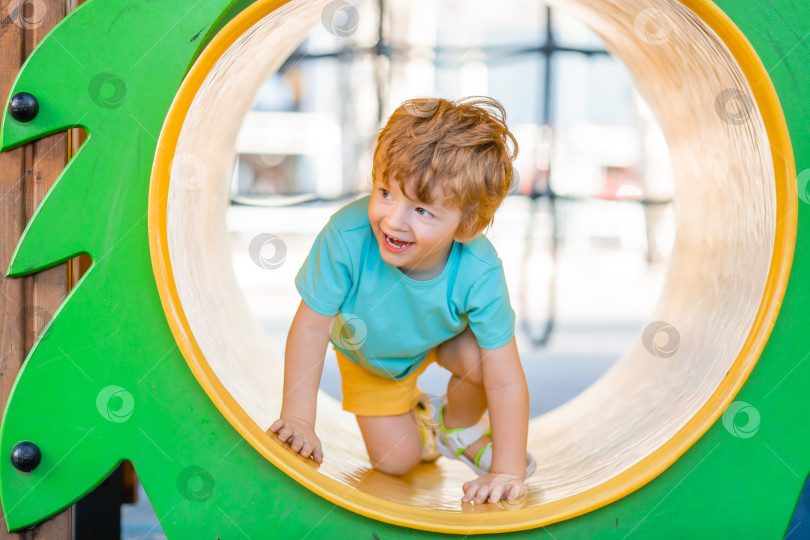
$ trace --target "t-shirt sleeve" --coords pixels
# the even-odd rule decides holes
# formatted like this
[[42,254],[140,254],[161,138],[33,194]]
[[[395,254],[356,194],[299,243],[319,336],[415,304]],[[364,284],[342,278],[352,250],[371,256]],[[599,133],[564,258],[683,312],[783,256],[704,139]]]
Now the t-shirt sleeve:
[[472,286],[467,298],[467,313],[469,325],[481,348],[494,349],[504,345],[513,337],[515,326],[515,316],[510,301],[504,273],[500,260],[499,262],[487,269],[484,273]]
[[345,242],[334,222],[331,219],[317,237],[310,252],[295,278],[295,285],[304,302],[313,310],[323,315],[332,316],[337,314],[352,285],[351,262],[350,254]]

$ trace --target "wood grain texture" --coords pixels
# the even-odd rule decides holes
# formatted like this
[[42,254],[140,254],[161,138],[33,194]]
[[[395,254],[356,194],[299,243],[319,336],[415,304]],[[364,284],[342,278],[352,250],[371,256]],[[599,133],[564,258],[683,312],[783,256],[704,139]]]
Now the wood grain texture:
[[[67,263],[28,277],[11,279],[3,277],[0,281],[0,296],[2,303],[2,331],[0,335],[0,390],[2,394],[0,411],[4,410],[11,389],[26,356],[55,311],[65,298],[68,288]],[[67,136],[63,133],[50,136],[20,148],[0,154],[0,266],[5,275],[13,252],[25,226],[65,165],[68,153]],[[82,2],[78,0],[43,0],[35,2],[16,0],[1,0],[0,7],[2,18],[2,32],[0,36],[0,95],[7,96],[21,66],[37,45],[54,26]],[[8,534],[4,521],[0,529],[0,539],[45,539],[52,540],[69,539],[73,537],[72,507],[28,531]]]

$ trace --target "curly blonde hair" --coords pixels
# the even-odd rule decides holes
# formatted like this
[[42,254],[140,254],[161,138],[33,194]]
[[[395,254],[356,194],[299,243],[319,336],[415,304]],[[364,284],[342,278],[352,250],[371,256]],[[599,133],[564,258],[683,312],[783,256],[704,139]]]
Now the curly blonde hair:
[[437,98],[422,98],[405,101],[392,114],[384,127],[379,133],[373,159],[373,184],[387,188],[392,179],[408,197],[429,203],[433,202],[438,190],[445,199],[442,203],[461,210],[462,216],[456,235],[465,240],[471,239],[493,222],[495,212],[511,189],[515,178],[512,163],[518,152],[518,143],[507,127],[505,109],[496,99],[475,96],[454,101]]

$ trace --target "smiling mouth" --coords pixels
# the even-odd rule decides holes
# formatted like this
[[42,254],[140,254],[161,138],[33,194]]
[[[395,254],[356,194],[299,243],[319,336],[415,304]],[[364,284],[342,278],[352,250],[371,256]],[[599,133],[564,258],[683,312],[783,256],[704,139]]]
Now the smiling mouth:
[[412,242],[405,242],[390,236],[382,232],[385,241],[386,247],[393,251],[402,251],[414,243]]

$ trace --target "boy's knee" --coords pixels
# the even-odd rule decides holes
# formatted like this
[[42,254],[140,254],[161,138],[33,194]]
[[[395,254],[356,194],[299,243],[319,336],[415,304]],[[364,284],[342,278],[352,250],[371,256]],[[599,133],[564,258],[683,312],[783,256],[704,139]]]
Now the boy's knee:
[[402,443],[390,451],[378,458],[374,456],[370,456],[371,463],[374,469],[391,475],[398,476],[405,474],[421,461],[422,451],[422,444],[420,439],[419,445]]
[[418,460],[409,462],[395,462],[387,460],[373,465],[374,469],[387,474],[395,476],[400,476],[405,474],[411,470],[418,462]]

